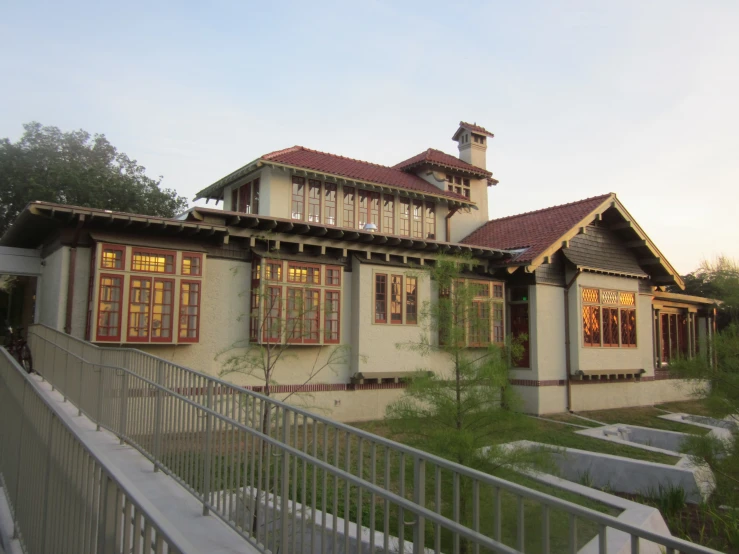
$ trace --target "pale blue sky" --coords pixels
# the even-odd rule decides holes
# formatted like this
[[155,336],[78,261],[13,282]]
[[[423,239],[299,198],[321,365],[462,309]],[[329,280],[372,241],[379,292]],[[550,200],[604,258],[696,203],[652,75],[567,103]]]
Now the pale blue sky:
[[295,144],[390,165],[432,146],[456,155],[451,137],[459,120],[476,121],[495,133],[488,151],[488,166],[501,183],[491,190],[490,217],[499,217],[614,191],[681,274],[694,269],[702,258],[724,253],[739,259],[738,195],[739,172],[739,1],[437,2],[117,2],[4,2],[0,8],[0,137],[18,138],[26,121],[107,134],[112,143],[147,167],[148,173],[191,199],[196,191],[261,154]]

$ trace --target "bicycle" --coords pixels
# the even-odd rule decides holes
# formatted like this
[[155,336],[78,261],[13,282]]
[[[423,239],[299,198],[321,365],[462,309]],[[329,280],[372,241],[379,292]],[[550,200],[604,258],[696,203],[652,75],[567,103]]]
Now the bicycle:
[[32,355],[27,342],[23,337],[21,328],[15,330],[9,326],[8,328],[10,340],[9,341],[8,351],[18,362],[28,374],[34,373]]

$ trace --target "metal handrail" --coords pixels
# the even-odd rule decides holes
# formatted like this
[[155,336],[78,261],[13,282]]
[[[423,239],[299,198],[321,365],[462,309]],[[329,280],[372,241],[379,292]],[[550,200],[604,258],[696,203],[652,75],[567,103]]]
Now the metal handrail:
[[[4,425],[3,439],[9,431],[7,427],[30,424],[43,425],[42,419],[48,419],[45,447],[47,459],[43,469],[45,475],[33,475],[44,480],[44,491],[41,497],[21,493],[20,486],[16,486],[14,495],[6,489],[17,536],[24,552],[46,551],[37,546],[54,544],[63,551],[73,551],[64,547],[73,545],[79,553],[103,551],[106,547],[113,547],[112,541],[135,545],[150,541],[160,553],[166,545],[167,553],[196,554],[196,550],[175,526],[159,512],[153,504],[139,493],[128,477],[93,446],[85,436],[79,433],[67,414],[55,406],[38,390],[38,386],[4,347],[0,347],[0,381],[4,384],[0,393],[0,413],[13,407],[19,407],[24,417],[32,401],[35,421],[21,421],[6,413],[0,420],[0,426]],[[65,466],[76,475],[83,471],[100,476],[95,482],[99,494],[81,498],[88,503],[86,512],[79,512],[81,501],[71,493],[76,492],[84,495],[83,491],[68,490],[69,494],[53,494],[53,488],[65,486],[54,480],[54,475],[62,474]],[[89,539],[59,531],[74,522],[84,523],[86,517],[88,522],[97,521],[98,529],[96,537]],[[63,521],[51,521],[45,516],[42,523],[22,516],[30,512],[29,505],[46,506],[46,513],[50,512],[54,503],[58,509],[54,511],[53,517]],[[23,448],[30,439],[23,433],[19,433],[15,480],[19,479],[23,461]],[[0,478],[5,488],[7,467],[3,467],[3,457],[0,457]],[[21,398],[9,398],[18,387],[18,382],[23,387]],[[4,443],[3,447],[10,457],[13,445]],[[55,456],[54,445],[60,443]]]
[[[135,354],[156,363],[160,367],[166,365],[206,383],[207,395],[201,393],[194,396],[208,399],[199,402],[130,368],[88,359],[66,348],[30,329],[35,336],[91,368],[105,369],[121,372],[201,413],[200,417],[208,417],[246,433],[264,445],[278,449],[286,459],[293,456],[296,469],[298,460],[344,483],[348,491],[351,485],[415,515],[417,520],[422,519],[451,531],[455,536],[470,539],[476,544],[500,552],[517,552],[507,546],[459,523],[427,508],[421,503],[413,502],[394,492],[338,467],[338,457],[335,456],[334,465],[307,452],[289,444],[290,434],[282,428],[282,440],[262,432],[220,412],[212,407],[215,385],[233,395],[245,395],[261,405],[260,415],[273,408],[288,422],[290,413],[296,426],[300,416],[306,426],[309,420],[315,424],[319,422],[351,437],[368,441],[374,446],[381,446],[401,456],[407,456],[423,464],[433,464],[437,469],[437,479],[441,469],[450,471],[454,477],[457,495],[460,477],[466,477],[473,480],[479,505],[479,484],[487,485],[498,491],[505,490],[519,498],[519,552],[524,545],[520,530],[523,526],[521,502],[523,498],[539,502],[544,507],[563,510],[572,518],[576,516],[599,525],[598,539],[599,551],[604,553],[606,540],[606,529],[611,528],[629,534],[637,553],[639,539],[650,541],[666,547],[668,553],[678,550],[687,554],[708,554],[716,551],[673,537],[667,536],[631,525],[617,518],[479,471],[307,411],[179,365],[138,350],[123,348],[103,348],[70,336],[45,326],[34,326],[73,341],[85,348],[92,348],[98,352],[121,352],[128,356]],[[202,499],[205,511],[212,510],[231,526],[252,540],[249,533],[237,528],[229,516],[210,503],[203,493]],[[168,470],[165,462],[134,441],[129,441],[159,467],[179,479],[177,473]],[[125,439],[125,433],[104,422],[97,422]],[[188,489],[201,498],[196,490]]]

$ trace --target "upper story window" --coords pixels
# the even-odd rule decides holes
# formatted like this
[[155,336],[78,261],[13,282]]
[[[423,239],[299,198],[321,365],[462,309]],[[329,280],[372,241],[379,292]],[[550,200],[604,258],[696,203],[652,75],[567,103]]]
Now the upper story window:
[[101,264],[101,268],[108,269],[123,269],[125,264],[125,247],[118,245],[104,245],[102,249]]
[[[250,316],[250,342],[304,344],[332,344],[340,341],[341,267],[321,264],[310,264],[288,261],[255,258],[252,265]],[[284,284],[281,278],[283,271],[286,276]]]
[[258,178],[244,184],[238,188],[234,187],[231,193],[231,210],[246,213],[255,214],[259,213],[259,203],[260,181]]
[[337,185],[334,183],[325,183],[324,188],[324,203],[325,217],[324,224],[333,226],[337,225]]
[[305,217],[305,179],[301,177],[293,176],[292,183],[292,200],[291,217],[292,219],[303,220]]
[[471,186],[470,179],[452,175],[448,174],[446,175],[447,189],[448,191],[457,193],[458,194],[466,196],[467,198],[471,198]]
[[91,279],[91,287],[97,287],[97,303],[93,302],[90,308],[88,330],[91,340],[103,342],[198,342],[199,336],[200,306],[204,257],[202,253],[182,252],[103,244],[100,247],[102,270]]
[[636,293],[604,289],[590,288],[582,288],[581,294],[582,308],[583,342],[585,347],[633,348],[637,346],[636,325]]

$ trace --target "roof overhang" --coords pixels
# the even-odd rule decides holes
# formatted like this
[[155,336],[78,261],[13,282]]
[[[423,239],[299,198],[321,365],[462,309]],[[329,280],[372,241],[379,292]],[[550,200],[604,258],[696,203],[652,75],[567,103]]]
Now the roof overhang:
[[425,240],[366,231],[342,228],[287,219],[198,207],[188,211],[188,219],[196,221],[213,221],[219,217],[228,230],[228,235],[253,238],[260,236],[267,237],[271,240],[295,241],[310,244],[329,239],[332,247],[356,250],[358,245],[377,246],[424,253],[430,258],[439,255],[467,253],[478,259],[503,260],[511,255],[503,250],[456,243],[451,243],[426,239]]
[[222,201],[224,197],[224,188],[264,167],[276,168],[284,171],[288,171],[294,174],[350,186],[355,186],[377,191],[396,192],[402,196],[447,202],[451,206],[475,209],[479,209],[476,203],[468,200],[459,194],[452,196],[408,189],[385,184],[349,178],[343,176],[263,159],[257,159],[209,186],[196,194],[195,201],[199,199]]
[[576,236],[587,232],[587,226],[596,221],[604,221],[604,214],[609,211],[610,221],[609,226],[610,230],[618,232],[624,240],[627,247],[634,250],[640,266],[657,286],[675,285],[684,290],[685,286],[680,275],[668,261],[612,192],[604,201],[584,217],[535,258],[529,261],[513,262],[509,265],[509,272],[513,272],[519,267],[524,267],[527,273],[533,273],[540,265],[550,262],[554,254],[562,248],[568,246],[568,241]]
[[461,122],[457,130],[453,135],[452,140],[457,140],[461,132],[466,131],[480,135],[485,136],[494,137],[494,134],[484,129],[467,124],[465,122]]
[[689,304],[704,307],[720,306],[723,302],[719,300],[691,295],[658,291],[654,291],[654,301],[665,303],[682,304]]
[[71,226],[88,227],[100,225],[109,231],[121,231],[132,232],[144,229],[157,236],[172,236],[177,235],[196,238],[228,234],[228,229],[224,226],[202,223],[180,219],[167,218],[56,204],[36,201],[29,203],[0,240],[0,245],[34,248],[40,245],[52,233],[62,228]]

